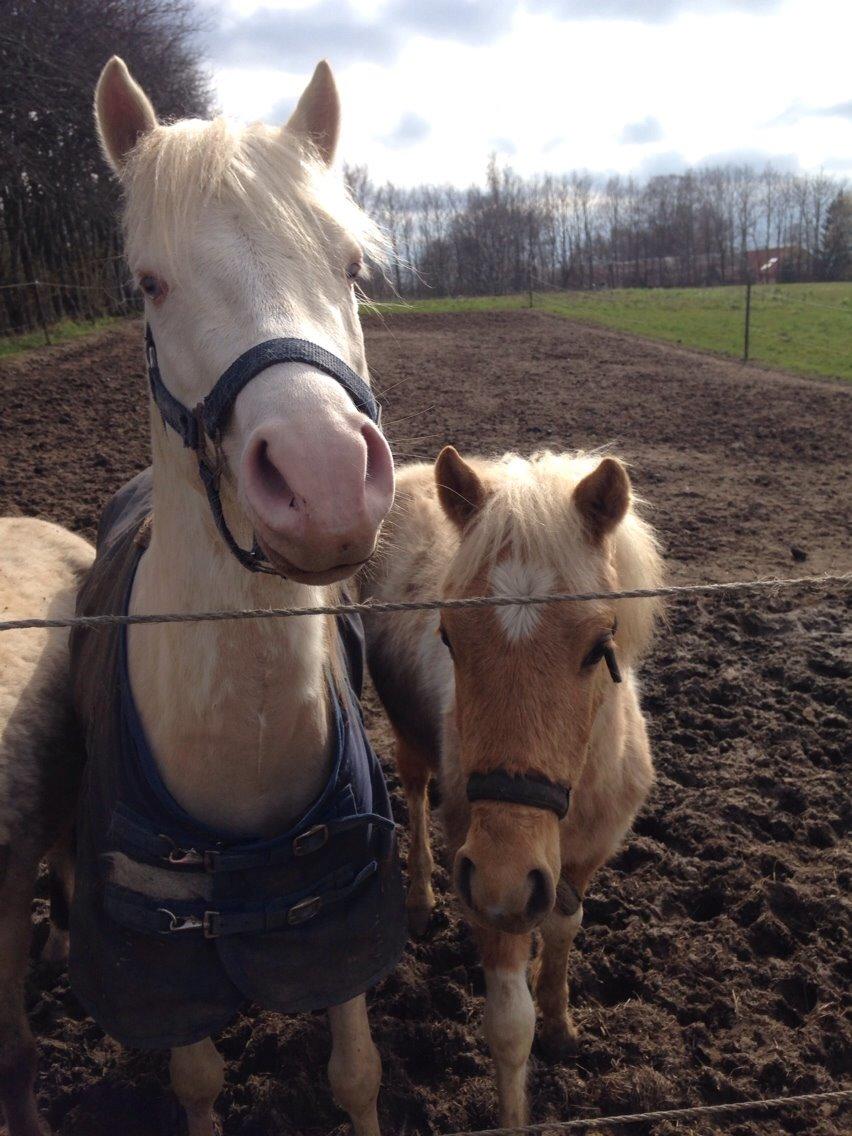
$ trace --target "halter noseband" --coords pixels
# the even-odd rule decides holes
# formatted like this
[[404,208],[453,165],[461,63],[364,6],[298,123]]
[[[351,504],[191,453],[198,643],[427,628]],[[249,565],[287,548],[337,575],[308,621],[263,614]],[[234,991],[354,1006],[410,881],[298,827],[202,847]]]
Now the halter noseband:
[[199,472],[216,526],[227,546],[239,562],[250,571],[281,575],[262,553],[255,540],[251,550],[240,547],[229,528],[224,516],[219,489],[224,460],[221,453],[221,440],[236,399],[249,382],[271,366],[282,363],[297,362],[316,368],[337,381],[349,395],[356,408],[378,425],[381,410],[365,381],[342,360],[317,344],[297,338],[276,338],[255,345],[238,357],[223,373],[207,396],[192,411],[178,400],[164,384],[158,364],[156,348],[150,327],[146,325],[145,338],[148,375],[151,393],[164,422],[180,436],[185,446],[196,452]]
[[504,770],[499,769],[486,773],[474,773],[467,779],[467,799],[471,802],[486,800],[524,805],[551,811],[561,820],[567,815],[570,799],[570,789],[548,779],[531,775],[510,774]]

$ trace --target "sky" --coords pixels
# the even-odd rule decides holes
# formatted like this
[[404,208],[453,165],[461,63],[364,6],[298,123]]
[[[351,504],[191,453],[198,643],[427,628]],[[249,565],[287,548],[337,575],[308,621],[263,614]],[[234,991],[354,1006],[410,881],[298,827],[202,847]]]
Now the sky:
[[198,0],[209,22],[204,44],[220,111],[243,121],[285,122],[319,58],[330,60],[344,103],[340,156],[352,165],[366,164],[374,181],[400,184],[481,182],[490,153],[524,175],[580,169],[603,175],[616,172],[644,177],[716,162],[743,161],[795,171],[819,171],[852,179],[852,0],[319,0]]

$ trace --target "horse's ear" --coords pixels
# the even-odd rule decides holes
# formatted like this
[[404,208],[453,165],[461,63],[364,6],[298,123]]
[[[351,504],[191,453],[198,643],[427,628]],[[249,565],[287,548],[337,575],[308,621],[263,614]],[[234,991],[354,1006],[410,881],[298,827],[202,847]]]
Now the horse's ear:
[[157,118],[153,107],[141,87],[135,82],[123,60],[114,55],[103,68],[95,90],[95,115],[98,132],[104,154],[116,173],[121,174],[128,154],[140,139],[157,125]]
[[461,529],[479,512],[487,497],[485,485],[472,467],[466,463],[453,446],[447,446],[442,449],[435,464],[435,478],[440,502],[445,513],[451,521]]
[[630,480],[625,468],[621,462],[611,457],[605,457],[595,469],[576,485],[573,495],[574,502],[585,523],[587,531],[593,541],[599,542],[622,521],[630,505],[632,492]]
[[286,125],[287,130],[311,141],[326,164],[330,166],[334,159],[340,131],[340,100],[335,80],[330,65],[324,60],[317,65],[310,82],[301,96],[297,105]]

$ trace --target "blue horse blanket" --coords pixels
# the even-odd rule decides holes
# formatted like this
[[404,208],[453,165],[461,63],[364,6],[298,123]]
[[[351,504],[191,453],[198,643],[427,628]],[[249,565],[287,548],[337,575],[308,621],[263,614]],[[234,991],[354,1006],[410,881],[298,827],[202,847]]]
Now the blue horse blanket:
[[[227,839],[190,816],[167,791],[147,742],[128,681],[125,626],[74,630],[71,645],[75,707],[85,734],[87,757],[78,818],[77,884],[71,914],[71,984],[81,1003],[106,1032],[128,1046],[159,1048],[190,1044],[222,1029],[247,1000],[283,1012],[314,1010],[345,1002],[373,986],[391,971],[401,955],[406,935],[403,891],[390,803],[380,765],[367,739],[357,699],[363,671],[363,639],[359,620],[341,619],[337,622],[348,673],[332,690],[335,745],[331,775],[322,793],[296,823],[273,839]],[[101,521],[96,562],[78,597],[77,614],[125,613],[151,516],[151,470],[128,483],[109,504]],[[183,874],[200,898],[177,900],[116,884],[110,867],[117,852],[144,866]]]

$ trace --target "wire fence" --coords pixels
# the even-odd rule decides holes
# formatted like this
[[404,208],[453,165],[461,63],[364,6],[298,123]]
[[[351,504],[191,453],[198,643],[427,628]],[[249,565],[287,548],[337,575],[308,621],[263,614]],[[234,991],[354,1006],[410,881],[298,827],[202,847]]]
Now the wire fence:
[[[95,263],[102,267],[95,273],[98,282],[87,283],[40,279],[0,284],[0,291],[5,299],[0,308],[0,337],[31,333],[40,329],[46,345],[51,345],[51,330],[63,320],[95,323],[99,317],[136,314],[139,310],[139,303],[124,277],[123,269],[118,266],[123,257],[101,257]],[[18,292],[20,299],[15,302],[7,301],[5,297]],[[57,298],[50,293],[59,293]]]
[[559,603],[665,598],[751,591],[777,591],[788,588],[812,589],[834,587],[846,588],[852,586],[852,571],[843,573],[789,578],[777,578],[695,584],[585,593],[555,593],[526,596],[486,596],[451,598],[447,597],[413,601],[366,601],[299,607],[218,610],[201,612],[152,613],[140,614],[101,614],[53,619],[25,618],[0,621],[0,631],[63,628],[94,628],[107,626],[213,622],[317,616],[394,614],[444,610],[499,608],[517,606],[535,606]]
[[852,1100],[852,1090],[836,1090],[822,1092],[736,1102],[730,1102],[611,1116],[573,1119],[569,1121],[553,1121],[519,1127],[507,1128],[503,1127],[450,1133],[449,1136],[526,1136],[531,1133],[540,1136],[553,1136],[565,1132],[583,1130],[592,1130],[639,1123],[653,1123],[657,1121],[695,1119],[712,1116],[735,1115],[752,1111],[776,1111],[789,1107],[833,1103],[838,1104]]

